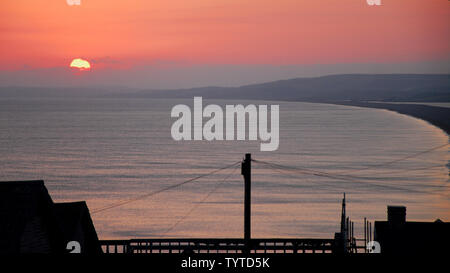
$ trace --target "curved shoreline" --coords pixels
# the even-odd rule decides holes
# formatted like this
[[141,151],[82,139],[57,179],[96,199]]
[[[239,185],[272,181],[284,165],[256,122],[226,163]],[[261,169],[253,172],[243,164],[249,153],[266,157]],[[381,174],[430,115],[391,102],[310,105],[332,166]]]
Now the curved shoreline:
[[433,125],[441,129],[450,137],[450,108],[417,104],[412,103],[410,104],[376,103],[370,102],[359,102],[355,101],[343,102],[321,102],[317,101],[317,103],[327,103],[331,104],[351,106],[371,108],[383,109],[396,112],[402,114],[421,119],[428,122]]

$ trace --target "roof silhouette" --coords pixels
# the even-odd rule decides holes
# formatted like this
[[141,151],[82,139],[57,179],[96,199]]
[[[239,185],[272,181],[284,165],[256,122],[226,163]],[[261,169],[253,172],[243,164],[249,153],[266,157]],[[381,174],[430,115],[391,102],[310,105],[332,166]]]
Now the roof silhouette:
[[63,203],[54,203],[51,198],[42,180],[37,180],[33,181],[16,181],[0,182],[0,253],[67,253],[66,246],[69,241],[79,241],[82,253],[101,253],[101,250],[97,235],[90,216],[88,208],[85,202]]

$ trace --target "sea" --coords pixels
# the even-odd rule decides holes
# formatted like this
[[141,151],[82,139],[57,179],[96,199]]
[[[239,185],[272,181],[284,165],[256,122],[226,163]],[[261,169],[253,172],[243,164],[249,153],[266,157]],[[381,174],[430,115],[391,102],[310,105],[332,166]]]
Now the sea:
[[387,219],[387,205],[402,205],[407,207],[407,221],[450,221],[449,160],[448,136],[440,129],[422,120],[384,110],[316,103],[264,101],[203,100],[203,104],[279,105],[280,141],[278,151],[260,152],[260,141],[174,141],[171,135],[171,126],[176,119],[171,118],[171,108],[180,103],[193,107],[193,99],[109,98],[0,98],[0,181],[43,179],[54,202],[86,201],[99,239],[169,238],[243,238],[244,186],[240,163],[246,153],[252,153],[252,238],[332,238],[340,227],[341,203],[345,192],[347,214],[355,224],[355,234],[361,237],[363,233],[363,218],[371,221]]

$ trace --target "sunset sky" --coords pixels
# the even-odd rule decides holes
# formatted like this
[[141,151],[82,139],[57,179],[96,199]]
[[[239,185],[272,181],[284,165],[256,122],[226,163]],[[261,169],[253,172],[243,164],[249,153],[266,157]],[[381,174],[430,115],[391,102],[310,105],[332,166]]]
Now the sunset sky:
[[[110,0],[81,0],[81,5],[69,6],[65,0],[2,0],[0,4],[0,56],[2,63],[0,70],[0,85],[99,85],[118,84],[154,88],[167,88],[209,85],[236,85],[285,78],[337,73],[387,73],[394,72],[449,73],[450,47],[450,0],[382,0],[382,6],[368,6],[365,0],[143,0],[114,1]],[[87,59],[91,64],[91,70],[80,75],[68,67],[74,58]]]

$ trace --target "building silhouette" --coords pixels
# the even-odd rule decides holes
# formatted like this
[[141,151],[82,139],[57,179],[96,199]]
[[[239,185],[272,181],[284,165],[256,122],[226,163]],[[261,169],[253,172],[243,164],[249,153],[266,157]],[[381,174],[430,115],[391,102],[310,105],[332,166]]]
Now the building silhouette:
[[450,223],[445,223],[438,219],[433,222],[410,222],[406,221],[406,207],[402,206],[387,206],[387,221],[375,221],[374,227],[374,240],[380,243],[381,249],[381,253],[391,255],[427,254],[438,253],[448,253],[448,248],[450,241]]
[[359,253],[361,249],[366,250],[366,245],[360,246],[358,242],[367,243],[373,239],[380,244],[382,254],[392,255],[413,254],[448,253],[447,247],[450,242],[450,223],[445,223],[440,220],[433,222],[406,222],[406,206],[387,206],[387,221],[375,221],[372,238],[372,225],[365,220],[365,234],[364,239],[357,239],[354,235],[354,224],[346,214],[346,203],[345,194],[342,201],[341,224],[340,231],[335,233],[335,239],[288,238],[245,238],[241,239],[219,238],[179,238],[165,239],[161,238],[120,240],[99,240],[87,206],[85,202],[57,203],[53,202],[42,180],[30,181],[0,182],[0,254],[29,253],[68,253],[74,251],[78,247],[79,252],[85,254],[120,253],[229,253],[326,253],[342,254]]
[[68,253],[67,246],[69,242],[74,241],[78,242],[82,252],[88,254],[96,254],[102,252],[96,232],[90,216],[88,208],[85,202],[61,203],[54,203],[51,198],[42,180],[31,181],[0,182],[0,254],[25,253]]

